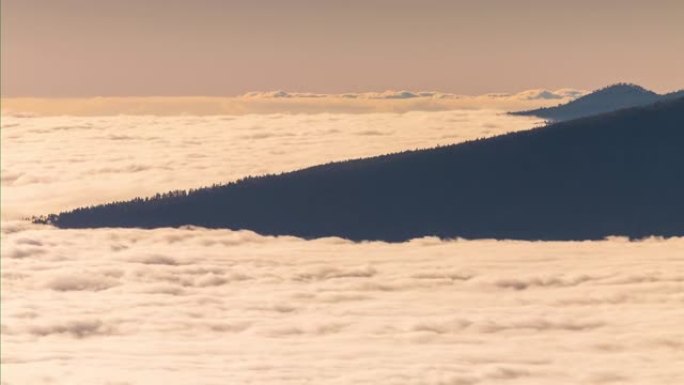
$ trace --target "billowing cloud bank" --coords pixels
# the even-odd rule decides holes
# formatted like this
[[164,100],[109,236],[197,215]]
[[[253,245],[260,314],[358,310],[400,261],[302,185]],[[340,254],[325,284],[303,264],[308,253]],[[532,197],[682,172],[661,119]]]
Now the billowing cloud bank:
[[282,91],[264,92],[252,92],[236,97],[112,97],[47,99],[33,98],[3,98],[2,103],[3,115],[64,115],[81,116],[116,115],[230,115],[284,113],[363,113],[384,112],[439,111],[459,109],[478,109],[482,108],[495,109],[516,110],[550,106],[564,103],[584,94],[584,91],[569,89],[550,91],[541,89],[524,91],[519,93],[501,93],[476,96],[467,96],[428,91],[419,92],[405,91],[395,91],[336,94],[290,93]]
[[257,236],[253,233],[198,229],[118,230],[60,230],[5,222],[2,231],[2,384],[137,385],[169,384],[436,384],[683,384],[682,355],[684,348],[684,239],[650,240],[632,243],[619,239],[598,242],[560,243],[491,241],[442,241],[426,238],[402,244],[367,243],[355,244],[339,239],[306,240]]
[[2,385],[47,384],[72,385],[303,384],[485,385],[490,384],[683,384],[684,320],[684,239],[564,243],[489,241],[443,241],[427,238],[400,244],[370,243],[355,244],[341,239],[306,240],[266,237],[244,231],[188,229],[134,230],[130,229],[60,230],[7,219],[179,188],[194,187],[256,174],[285,171],[323,162],[450,143],[533,127],[538,121],[489,110],[456,110],[435,112],[351,114],[210,116],[2,117],[2,146],[1,331]]
[[155,116],[61,117],[2,117],[2,218],[16,218],[64,210],[86,205],[149,195],[173,189],[197,187],[234,180],[241,177],[287,171],[326,162],[446,144],[530,128],[541,121],[531,118],[509,116],[495,110],[454,110],[456,111],[358,114],[317,114],[313,115],[271,114],[266,115],[161,117]]

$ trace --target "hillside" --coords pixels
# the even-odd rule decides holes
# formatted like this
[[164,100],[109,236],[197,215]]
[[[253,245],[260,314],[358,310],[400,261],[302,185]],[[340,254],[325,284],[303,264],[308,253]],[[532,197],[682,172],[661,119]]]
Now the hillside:
[[561,121],[574,119],[614,111],[621,109],[652,104],[659,101],[671,100],[679,97],[684,96],[684,90],[682,91],[661,95],[643,88],[637,85],[623,83],[610,86],[593,92],[562,105],[512,113],[513,115],[534,116],[553,121]]
[[37,219],[64,228],[115,227],[156,227],[192,225],[214,228],[249,229],[263,234],[292,235],[308,238],[336,236],[357,240],[399,241],[422,236],[557,240],[602,238],[613,234],[632,237],[684,235],[684,97],[668,102],[555,124],[533,130],[444,147],[322,165],[280,175],[250,178],[234,183],[187,192],[183,191],[80,209]]

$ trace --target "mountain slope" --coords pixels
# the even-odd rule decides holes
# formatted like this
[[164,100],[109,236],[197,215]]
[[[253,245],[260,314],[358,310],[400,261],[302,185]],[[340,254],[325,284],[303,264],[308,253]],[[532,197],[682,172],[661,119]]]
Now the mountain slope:
[[538,129],[444,147],[322,165],[285,174],[247,179],[227,185],[87,208],[50,216],[39,220],[65,228],[98,227],[152,227],[194,225],[215,228],[248,229],[264,234],[293,235],[304,237],[338,236],[356,240],[376,240],[399,241],[421,236],[562,240],[569,239],[596,239],[611,235],[623,235],[632,237],[684,235],[684,103],[682,99],[551,125]]
[[514,115],[535,116],[554,121],[561,121],[600,114],[626,108],[651,104],[660,101],[670,100],[684,95],[684,91],[661,95],[636,85],[623,83],[610,86],[596,91],[562,105],[512,113]]

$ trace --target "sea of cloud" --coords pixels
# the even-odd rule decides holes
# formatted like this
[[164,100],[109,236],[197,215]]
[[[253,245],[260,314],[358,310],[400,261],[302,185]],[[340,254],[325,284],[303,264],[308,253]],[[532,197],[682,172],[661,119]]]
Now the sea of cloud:
[[1,132],[2,154],[2,218],[18,218],[75,208],[80,206],[131,198],[180,188],[184,189],[231,181],[245,176],[288,171],[327,162],[447,144],[531,128],[541,122],[534,118],[510,116],[500,110],[481,109],[426,112],[348,114],[330,113],[308,114],[263,114],[204,116],[51,116],[45,117],[3,116]]
[[249,175],[280,172],[324,162],[451,143],[533,127],[541,122],[488,109],[368,113],[260,114],[209,116],[2,116],[1,341],[1,385],[50,384],[68,385],[309,384],[483,385],[492,384],[684,384],[684,238],[632,241],[616,238],[598,242],[544,242],[444,240],[425,238],[403,243],[353,243],[336,237],[309,241],[291,237],[266,237],[251,232],[194,228],[144,230],[132,229],[65,230],[31,224],[18,218],[178,188],[196,187]]
[[586,93],[585,91],[570,89],[550,90],[536,89],[513,93],[496,93],[474,96],[469,96],[431,91],[393,91],[335,94],[300,93],[280,91],[262,92],[251,92],[240,96],[226,97],[106,97],[80,98],[2,98],[2,114],[45,116],[66,115],[75,116],[130,115],[157,115],[176,116],[180,114],[193,115],[234,115],[276,113],[362,113],[385,112],[435,111],[490,108],[512,110],[520,110],[562,104]]
[[684,239],[652,239],[636,242],[616,238],[599,242],[442,241],[426,237],[401,244],[355,243],[335,238],[307,241],[290,237],[265,237],[246,231],[212,230],[193,228],[145,230],[125,229],[63,230],[6,221],[2,230],[2,384],[136,385],[239,384],[448,384],[452,385],[499,384],[684,384]]

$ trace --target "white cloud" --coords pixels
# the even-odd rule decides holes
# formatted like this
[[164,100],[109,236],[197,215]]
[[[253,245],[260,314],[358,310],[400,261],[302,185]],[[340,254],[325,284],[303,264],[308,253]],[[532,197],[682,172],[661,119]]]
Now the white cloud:
[[[281,172],[324,162],[451,143],[528,128],[538,121],[489,110],[457,110],[436,112],[294,115],[285,114],[222,116],[2,117],[2,209],[5,220],[1,223],[2,384],[141,385],[164,383],[168,385],[244,383],[273,384],[375,384],[420,385],[453,384],[672,384],[684,382],[680,365],[683,346],[684,238],[630,242],[620,237],[598,242],[443,241],[431,236],[395,245],[378,242],[355,243],[335,237],[308,241],[290,237],[266,237],[247,231],[212,230],[193,228],[144,230],[128,229],[60,230],[9,219],[173,189],[200,186],[253,174]],[[444,96],[420,95],[389,102],[413,102]],[[305,98],[279,96],[278,101]],[[371,98],[356,94],[351,99]]]
[[41,337],[57,334],[62,335],[66,334],[78,338],[82,338],[100,335],[108,335],[112,333],[112,328],[104,325],[102,321],[96,319],[94,320],[79,320],[62,323],[43,325],[33,325],[28,328],[28,332],[33,335]]
[[94,276],[86,272],[80,272],[76,274],[59,275],[51,279],[44,287],[57,291],[98,291],[108,289],[117,285],[117,281],[110,277],[102,276]]
[[507,99],[510,101],[522,101],[575,98],[579,96],[584,95],[586,91],[565,88],[554,91],[542,89],[536,89],[523,91],[516,93],[493,93],[476,96],[471,96],[440,92],[436,91],[429,91],[389,90],[381,92],[369,92],[334,94],[302,93],[281,91],[255,92],[248,92],[241,97],[248,98],[273,99],[276,98],[327,98],[327,100],[340,98],[374,100],[375,99],[408,99],[417,98],[440,99],[463,100],[472,100],[477,99],[482,103],[482,107],[492,107],[487,105],[488,99]]
[[[8,384],[40,383],[47,375],[57,384],[95,385],[115,383],[146,384],[230,383],[297,384],[306,381],[322,384],[470,384],[682,383],[684,376],[679,364],[684,334],[681,328],[684,281],[684,238],[627,242],[620,238],[597,242],[445,241],[429,238],[398,244],[376,242],[354,243],[334,238],[307,241],[291,237],[263,237],[247,231],[211,230],[197,228],[142,230],[124,229],[68,230],[5,222],[2,229],[2,305],[3,381]],[[29,245],[44,251],[19,258],[4,258]]]
[[[2,100],[3,114],[19,116],[45,115],[50,116],[61,115],[84,116],[121,115],[230,115],[288,113],[359,113],[382,112],[443,111],[458,109],[477,109],[481,108],[515,110],[549,106],[569,101],[587,92],[579,90],[565,89],[554,91],[538,89],[513,93],[504,93],[469,96],[433,91],[412,91],[404,90],[394,91],[329,94],[306,93],[279,91],[251,92],[235,97],[109,97],[62,99],[16,98],[6,98]],[[63,126],[68,130],[88,129],[88,126]]]
[[288,171],[327,162],[447,144],[529,128],[539,123],[538,119],[509,116],[493,110],[454,110],[456,111],[391,113],[294,115],[284,114],[230,116],[191,116],[179,117],[139,116],[2,118],[2,218],[16,218],[64,210],[85,205],[125,199],[180,188],[190,188],[231,181],[245,176]]

